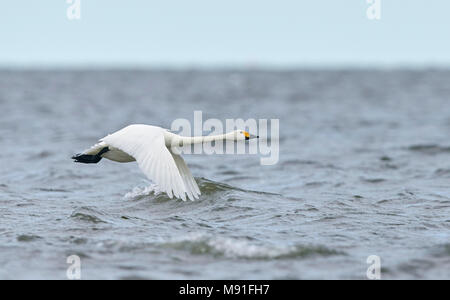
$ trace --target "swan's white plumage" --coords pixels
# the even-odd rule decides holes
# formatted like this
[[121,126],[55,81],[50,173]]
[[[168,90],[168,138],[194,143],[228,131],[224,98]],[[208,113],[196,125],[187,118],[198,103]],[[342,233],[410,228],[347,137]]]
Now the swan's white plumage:
[[173,158],[177,166],[182,178],[187,191],[188,196],[190,199],[194,198],[198,199],[201,193],[197,184],[188,167],[183,159],[180,155],[175,154],[171,152]]
[[159,186],[162,191],[166,192],[171,199],[174,196],[185,201],[187,196],[190,200],[199,199],[200,191],[196,182],[184,161],[182,157],[171,152],[166,146],[165,134],[166,130],[160,127],[145,125],[131,125],[99,140],[106,145],[118,149],[133,157],[137,162],[140,168],[147,177]]

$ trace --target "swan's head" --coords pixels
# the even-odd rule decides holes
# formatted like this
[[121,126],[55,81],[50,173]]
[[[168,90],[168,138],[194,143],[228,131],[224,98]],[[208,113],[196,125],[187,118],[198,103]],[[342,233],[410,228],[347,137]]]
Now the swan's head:
[[255,136],[250,134],[246,131],[242,130],[235,130],[237,131],[230,132],[228,135],[227,139],[238,141],[242,141],[249,140],[255,138],[259,138],[259,136]]

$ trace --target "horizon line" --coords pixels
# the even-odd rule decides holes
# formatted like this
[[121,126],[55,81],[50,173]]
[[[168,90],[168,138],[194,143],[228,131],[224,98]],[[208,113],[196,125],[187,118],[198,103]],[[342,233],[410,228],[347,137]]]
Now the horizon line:
[[28,64],[4,64],[0,63],[0,71],[61,71],[65,70],[82,71],[124,70],[161,71],[244,71],[248,70],[273,71],[318,70],[431,70],[450,70],[450,63],[327,63],[317,64],[313,63],[307,64],[296,63],[288,64],[266,63],[250,63],[246,64],[238,63],[223,63],[213,64],[191,63],[182,64],[170,63],[163,63],[159,64],[153,63],[105,63],[57,64],[34,63]]

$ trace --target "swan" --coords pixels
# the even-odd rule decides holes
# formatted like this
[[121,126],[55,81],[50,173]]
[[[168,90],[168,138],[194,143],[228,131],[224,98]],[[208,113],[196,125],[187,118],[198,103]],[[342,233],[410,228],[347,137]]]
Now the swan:
[[174,147],[217,141],[243,141],[259,137],[242,130],[238,130],[219,135],[188,137],[177,135],[162,127],[139,124],[134,124],[126,127],[99,140],[99,142],[89,149],[80,154],[73,156],[74,161],[80,163],[97,163],[103,158],[122,163],[137,161],[142,172],[164,192],[171,198],[175,197],[186,201],[186,196],[191,200],[198,199],[201,194],[200,190],[188,167],[182,157],[174,151]]

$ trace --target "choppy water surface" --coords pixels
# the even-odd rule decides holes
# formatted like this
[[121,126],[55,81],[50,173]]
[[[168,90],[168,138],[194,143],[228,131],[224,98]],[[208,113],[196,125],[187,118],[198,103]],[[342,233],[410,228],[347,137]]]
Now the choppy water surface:
[[[450,71],[301,71],[279,72],[251,71],[242,72],[186,71],[56,71],[52,72],[0,71],[0,278],[66,278],[67,256],[75,254],[82,258],[82,279],[118,279],[137,278],[160,279],[365,279],[368,265],[365,261],[369,255],[381,256],[383,279],[414,278],[450,278]],[[145,123],[168,127],[175,118],[193,119],[193,110],[202,110],[205,118],[280,118],[280,162],[273,166],[260,166],[258,156],[208,156],[190,155],[185,157],[203,193],[199,201],[185,203],[156,193],[135,164],[119,164],[104,160],[98,165],[73,164],[69,156],[86,148],[103,136],[131,123]]]

